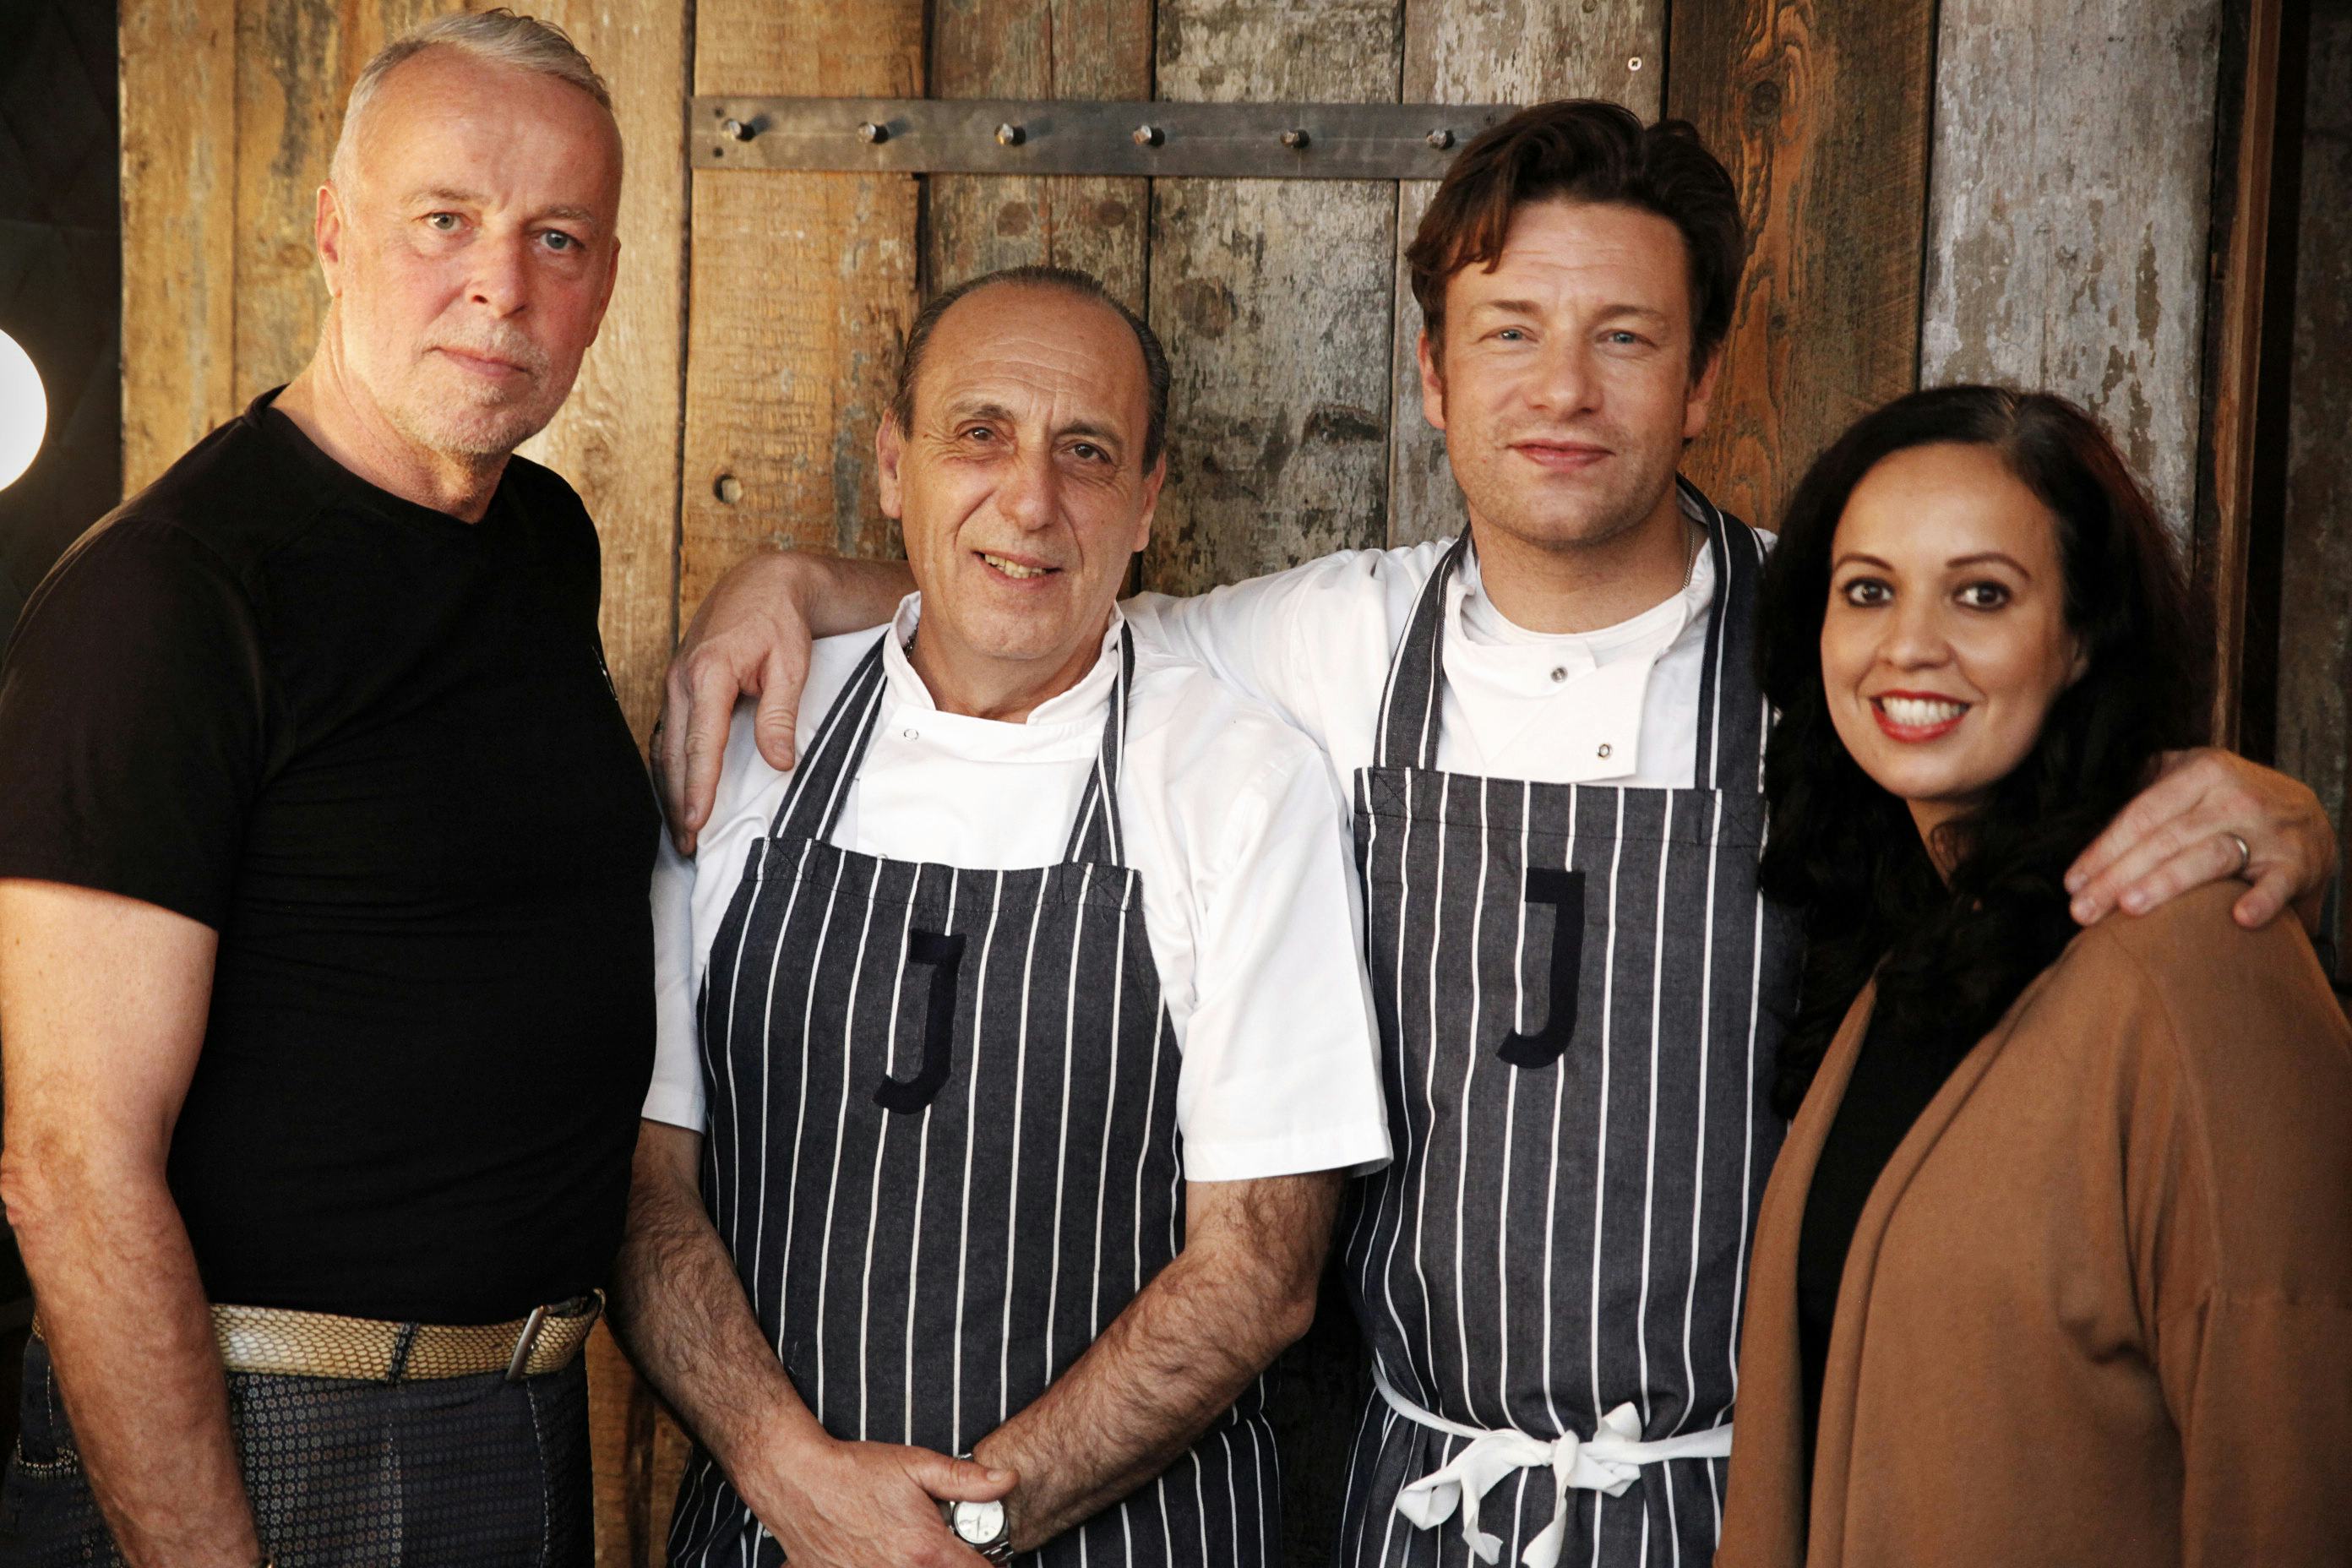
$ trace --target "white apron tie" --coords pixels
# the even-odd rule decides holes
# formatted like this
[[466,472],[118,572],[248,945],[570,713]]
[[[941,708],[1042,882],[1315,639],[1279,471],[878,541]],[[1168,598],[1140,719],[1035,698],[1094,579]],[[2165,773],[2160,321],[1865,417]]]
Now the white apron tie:
[[1447,1420],[1413,1404],[1395,1390],[1376,1361],[1374,1370],[1378,1391],[1396,1413],[1424,1426],[1470,1441],[1452,1462],[1402,1489],[1395,1510],[1418,1527],[1434,1529],[1460,1509],[1462,1534],[1478,1561],[1494,1563],[1500,1557],[1501,1537],[1478,1529],[1484,1495],[1516,1470],[1543,1467],[1552,1470],[1555,1497],[1552,1521],[1520,1553],[1523,1568],[1556,1568],[1567,1529],[1566,1492],[1572,1488],[1622,1496],[1637,1478],[1642,1466],[1669,1459],[1724,1458],[1731,1452],[1733,1424],[1654,1441],[1642,1441],[1640,1414],[1630,1401],[1604,1415],[1590,1439],[1567,1434],[1549,1442],[1512,1429],[1486,1431]]

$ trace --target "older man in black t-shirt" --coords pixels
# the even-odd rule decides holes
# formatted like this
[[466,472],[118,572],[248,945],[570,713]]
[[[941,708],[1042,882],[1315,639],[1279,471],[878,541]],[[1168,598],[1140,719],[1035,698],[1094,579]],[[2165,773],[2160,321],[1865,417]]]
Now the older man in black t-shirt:
[[20,1445],[0,1508],[0,1562],[588,1562],[584,1376],[578,1354],[622,1226],[630,1152],[651,1063],[649,875],[659,822],[598,649],[598,544],[580,501],[558,476],[509,455],[562,404],[613,289],[622,150],[602,82],[560,33],[521,17],[447,18],[389,49],[362,73],[317,220],[331,308],[310,366],[216,432],[79,542],[30,601],[0,675],[0,1035],[6,1046],[5,1197],[38,1297]]

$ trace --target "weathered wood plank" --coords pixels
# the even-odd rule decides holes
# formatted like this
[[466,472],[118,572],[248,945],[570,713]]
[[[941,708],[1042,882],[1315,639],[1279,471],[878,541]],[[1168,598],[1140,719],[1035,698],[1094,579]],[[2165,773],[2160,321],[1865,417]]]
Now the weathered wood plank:
[[1916,385],[1916,343],[1928,157],[1927,112],[1933,91],[1934,0],[1745,0],[1675,10],[1669,112],[1693,121],[1738,181],[1751,244],[1709,426],[1685,468],[1718,503],[1755,522],[1770,527],[1808,462],[1857,416]]
[[[923,283],[932,289],[1002,267],[1045,263],[1076,267],[1095,274],[1131,309],[1143,310],[1150,183],[1141,179],[998,177],[940,174],[927,181]],[[1151,0],[940,0],[932,12],[931,93],[940,98],[1013,97],[1031,99],[1139,100],[1151,96]]]
[[[1275,569],[1342,547],[1380,544],[1385,538],[1395,197],[1385,183],[1192,180],[1155,182],[1149,318],[1169,346],[1172,374],[1170,477],[1142,572],[1147,585],[1182,593]],[[1400,7],[1395,0],[1320,0],[1278,6],[1223,0],[1160,0],[1158,36],[1158,97],[1197,100],[1395,101],[1400,65]]]
[[[1656,117],[1665,67],[1665,0],[1601,0],[1575,8],[1538,0],[1411,0],[1406,4],[1402,102],[1529,102],[1591,96],[1624,103],[1646,120]],[[1390,542],[1401,544],[1453,535],[1464,525],[1462,500],[1445,460],[1444,437],[1423,418],[1416,346],[1422,321],[1403,258],[1437,186],[1430,181],[1400,182],[1395,234]]]
[[[2279,632],[2277,764],[2315,789],[2333,816],[2345,856],[2336,874],[2340,898],[2352,882],[2352,450],[2344,437],[2352,425],[2352,0],[2324,0],[2311,8],[2305,68],[2288,470]],[[2330,930],[2340,975],[2352,975],[2344,953],[2352,928],[2340,907]]]
[[[680,566],[681,612],[688,615],[726,567],[759,548],[802,546],[862,553],[896,553],[898,538],[877,507],[871,444],[915,299],[917,192],[912,176],[701,171],[693,175],[691,277]],[[921,93],[922,0],[877,0],[850,8],[815,0],[703,0],[696,6],[696,81],[698,92],[914,96]]]
[[680,437],[682,429],[688,181],[679,102],[688,93],[688,27],[685,0],[538,0],[534,13],[566,29],[604,75],[614,98],[626,159],[619,227],[623,248],[620,276],[604,325],[563,409],[525,453],[562,472],[576,487],[599,529],[604,567],[603,633],[608,666],[634,730],[643,739],[658,710],[661,677],[675,638]]
[[236,254],[235,202],[236,0],[158,0],[122,7],[119,26],[121,161],[123,487],[126,494],[145,486],[205,432],[237,411],[232,353]]
[[2211,264],[2201,429],[2203,469],[2192,529],[2192,581],[2208,619],[2212,674],[2208,737],[2213,743],[2267,758],[2273,742],[2275,661],[2269,649],[2246,647],[2254,618],[2269,621],[2269,603],[2255,604],[2250,574],[2275,557],[2276,528],[2284,500],[2284,377],[2275,361],[2279,302],[2271,299],[2274,148],[2280,108],[2281,0],[2252,0],[2227,21],[2219,91],[2221,132],[2209,255]]
[[325,182],[350,86],[367,59],[384,45],[447,7],[430,0],[367,0],[352,5],[336,0],[238,0],[235,214],[237,251],[234,338],[235,376],[240,401],[291,378],[311,357],[328,301],[313,244],[316,191]]
[[1945,0],[1939,19],[1920,379],[1925,385],[1985,380],[2057,390],[2085,404],[2107,424],[2171,525],[2185,536],[2194,499],[2200,365],[2221,0]]

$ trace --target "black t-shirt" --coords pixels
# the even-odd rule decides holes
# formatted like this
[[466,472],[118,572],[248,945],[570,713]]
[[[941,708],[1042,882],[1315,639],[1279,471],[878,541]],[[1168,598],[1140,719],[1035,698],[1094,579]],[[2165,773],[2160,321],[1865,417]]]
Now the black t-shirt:
[[1873,1018],[1821,1152],[1801,1225],[1797,1280],[1806,1470],[1810,1475],[1836,1304],[1845,1264],[1860,1217],[1886,1164],[1958,1063],[1890,1037]]
[[658,809],[601,658],[598,541],[576,494],[551,471],[514,458],[481,522],[472,524],[383,492],[336,464],[269,405],[273,392],[211,436],[75,544],[28,601],[0,669],[0,874],[109,889],[190,916],[221,933],[207,1031],[171,1147],[169,1178],[209,1295],[217,1300],[438,1322],[499,1321],[603,1283],[616,1248],[654,1037],[649,879],[659,831]]

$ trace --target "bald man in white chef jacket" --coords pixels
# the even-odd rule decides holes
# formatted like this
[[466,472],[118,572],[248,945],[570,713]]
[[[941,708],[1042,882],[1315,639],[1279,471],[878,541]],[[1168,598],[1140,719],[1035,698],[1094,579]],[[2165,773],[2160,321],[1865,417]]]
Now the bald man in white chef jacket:
[[934,300],[911,331],[898,397],[877,438],[885,509],[901,521],[915,585],[886,628],[819,642],[799,710],[812,743],[789,771],[766,765],[740,713],[724,788],[693,862],[668,855],[654,889],[661,1027],[614,1310],[625,1343],[699,1441],[677,1505],[672,1562],[873,1568],[992,1561],[1272,1568],[1278,1552],[1277,1469],[1258,1375],[1309,1322],[1343,1174],[1388,1157],[1371,1016],[1357,950],[1344,805],[1315,744],[1200,668],[1139,650],[1114,598],[1148,532],[1162,476],[1167,364],[1151,332],[1082,274],[1034,268],[990,276]]

